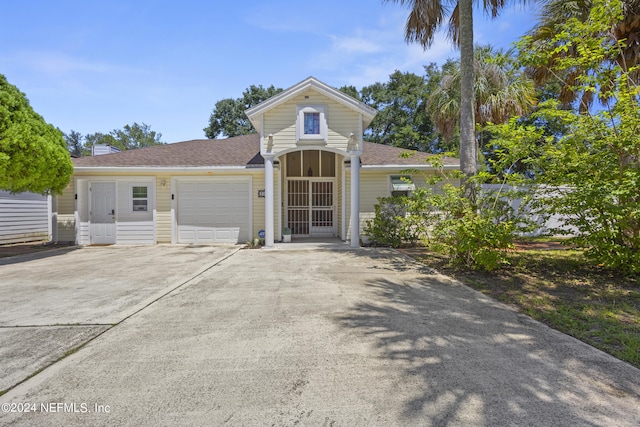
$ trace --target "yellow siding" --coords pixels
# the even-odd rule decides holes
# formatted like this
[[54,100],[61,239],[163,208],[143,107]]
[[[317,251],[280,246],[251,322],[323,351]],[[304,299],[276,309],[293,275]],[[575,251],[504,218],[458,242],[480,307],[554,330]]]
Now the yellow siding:
[[[326,115],[328,130],[328,140],[326,146],[347,151],[348,137],[352,133],[358,137],[360,130],[360,115],[355,112],[313,90],[309,90],[264,114],[264,135],[273,134],[274,138],[273,152],[277,153],[284,150],[294,148],[298,145],[296,139],[296,131],[297,105],[327,105]],[[309,142],[300,145],[310,146]]]
[[[156,243],[171,243],[173,222],[172,207],[172,178],[191,177],[252,176],[252,234],[256,237],[259,230],[264,229],[265,220],[264,198],[258,198],[258,190],[264,190],[264,169],[259,169],[234,172],[204,172],[196,174],[190,173],[129,173],[125,175],[121,173],[82,174],[76,174],[75,178],[88,180],[115,177],[123,178],[130,177],[155,177],[156,195],[155,199],[156,217]],[[76,241],[75,204],[74,197],[75,193],[73,180],[58,199],[58,241]],[[277,210],[277,189],[280,178],[277,168],[274,172],[274,206]],[[276,213],[276,225],[278,226]]]
[[[373,219],[375,215],[375,210],[374,206],[378,203],[378,197],[388,197],[391,195],[390,188],[390,175],[402,175],[403,169],[378,171],[369,171],[361,169],[360,174],[360,213],[359,217],[360,223],[360,234],[364,235],[364,230],[367,221]],[[349,239],[351,234],[350,225],[350,169],[348,169],[346,175],[346,186],[347,196],[346,200],[347,206],[347,212],[346,216],[348,235],[347,239]],[[426,174],[432,172],[424,172],[417,174],[411,174],[413,181],[416,186],[427,186],[426,181]]]
[[75,242],[76,238],[75,229],[76,229],[75,212],[75,195],[74,180],[71,179],[70,183],[63,191],[61,195],[57,196],[57,238],[59,242]]
[[156,239],[157,243],[171,243],[172,212],[171,209],[171,178],[169,174],[158,174],[156,177]]
[[337,236],[344,240],[346,236],[342,236],[342,226],[343,222],[342,213],[342,194],[343,196],[342,187],[343,183],[342,178],[342,173],[344,166],[343,158],[339,156],[336,156],[336,161],[337,165],[336,170],[336,177],[335,200],[335,204],[336,208],[335,217],[337,220]]

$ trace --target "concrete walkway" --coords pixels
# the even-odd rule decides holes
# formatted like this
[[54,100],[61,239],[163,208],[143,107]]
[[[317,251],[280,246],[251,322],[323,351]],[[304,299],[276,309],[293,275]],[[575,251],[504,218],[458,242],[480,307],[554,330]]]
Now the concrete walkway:
[[552,426],[640,426],[640,371],[574,339],[550,329],[470,289],[415,265],[394,251],[374,249],[352,251],[276,250],[241,250],[109,330],[83,348],[0,397],[0,403],[33,404],[36,411],[0,413],[1,425],[298,425],[391,426],[395,425]]

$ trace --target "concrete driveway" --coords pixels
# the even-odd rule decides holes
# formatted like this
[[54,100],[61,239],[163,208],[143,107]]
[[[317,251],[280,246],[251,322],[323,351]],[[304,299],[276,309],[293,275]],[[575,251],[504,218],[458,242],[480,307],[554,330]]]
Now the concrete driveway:
[[351,251],[295,250],[240,250],[103,333],[87,345],[0,397],[4,413],[0,413],[0,425],[362,425],[475,425],[572,425],[635,426],[640,424],[640,371],[576,340],[548,328],[468,288],[414,264],[393,251],[377,249]]
[[168,292],[187,282],[240,248],[231,246],[203,247],[162,245],[151,247],[76,247],[9,258],[0,259],[0,373],[0,392],[19,382],[135,313]]

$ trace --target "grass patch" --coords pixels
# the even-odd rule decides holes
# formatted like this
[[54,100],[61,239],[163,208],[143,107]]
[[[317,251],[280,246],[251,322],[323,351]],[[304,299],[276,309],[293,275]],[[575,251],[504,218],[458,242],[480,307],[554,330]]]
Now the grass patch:
[[499,270],[490,273],[478,271],[459,270],[451,267],[443,255],[421,250],[412,250],[406,252],[419,261],[443,273],[456,278],[467,285],[503,302],[514,306],[531,317],[640,368],[640,276],[623,276],[591,264],[583,256],[583,250],[559,248],[550,241],[551,250],[538,248],[530,249],[525,245],[520,250],[509,252],[507,265]]

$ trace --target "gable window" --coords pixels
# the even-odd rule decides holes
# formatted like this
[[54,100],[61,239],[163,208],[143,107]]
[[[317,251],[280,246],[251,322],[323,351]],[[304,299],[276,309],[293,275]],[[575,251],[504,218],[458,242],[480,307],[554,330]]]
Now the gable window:
[[320,113],[316,112],[304,112],[304,135],[320,135]]
[[412,180],[411,176],[405,175],[395,175],[390,177],[391,191],[391,195],[395,197],[398,196],[409,196],[415,189],[415,185]]
[[148,186],[131,186],[132,202],[132,212],[148,212]]
[[297,105],[296,133],[298,142],[307,140],[311,143],[326,142],[327,138],[327,129],[326,106],[320,105]]

